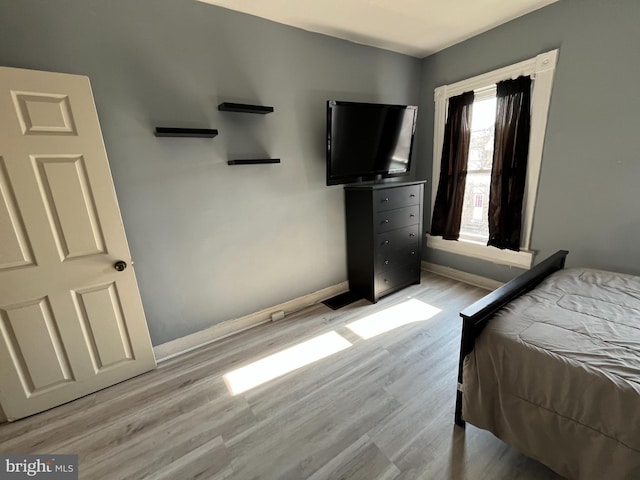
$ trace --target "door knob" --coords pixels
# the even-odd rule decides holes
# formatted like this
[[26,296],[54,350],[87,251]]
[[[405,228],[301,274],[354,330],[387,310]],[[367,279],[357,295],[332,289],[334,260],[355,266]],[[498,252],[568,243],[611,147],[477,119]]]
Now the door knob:
[[119,273],[120,272],[126,269],[127,265],[127,263],[121,260],[120,260],[114,263],[114,265],[115,271],[116,269]]

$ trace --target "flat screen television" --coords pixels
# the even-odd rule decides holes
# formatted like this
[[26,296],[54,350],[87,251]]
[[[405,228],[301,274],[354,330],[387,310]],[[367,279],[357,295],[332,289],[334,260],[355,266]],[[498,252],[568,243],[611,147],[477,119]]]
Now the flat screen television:
[[327,108],[327,185],[332,185],[371,181],[379,181],[384,178],[409,174],[412,150],[417,114],[417,106],[378,104],[328,100]]

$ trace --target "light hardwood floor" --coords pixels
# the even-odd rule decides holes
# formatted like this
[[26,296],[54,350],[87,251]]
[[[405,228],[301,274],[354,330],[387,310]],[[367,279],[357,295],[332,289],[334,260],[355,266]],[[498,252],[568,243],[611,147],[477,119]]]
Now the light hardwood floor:
[[[488,433],[468,425],[465,430],[455,426],[453,420],[460,327],[459,311],[487,292],[430,273],[423,273],[422,283],[387,297],[374,306],[364,300],[335,311],[319,304],[277,322],[255,328],[161,364],[158,369],[44,413],[0,427],[0,453],[78,453],[81,479],[313,479],[560,479],[547,468],[512,449]],[[351,343],[350,347],[233,397],[222,375],[238,368],[332,331]],[[355,321],[374,325],[386,314],[385,322],[397,322],[399,318],[410,318],[416,321],[365,340],[347,327]],[[428,319],[434,307],[442,311]]]

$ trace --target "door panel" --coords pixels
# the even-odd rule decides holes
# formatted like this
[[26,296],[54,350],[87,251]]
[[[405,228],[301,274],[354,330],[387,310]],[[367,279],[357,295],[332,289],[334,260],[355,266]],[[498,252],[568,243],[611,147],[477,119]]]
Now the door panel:
[[35,156],[33,159],[42,198],[62,261],[91,254],[104,253],[104,244],[100,227],[97,220],[96,209],[90,184],[87,177],[85,164],[83,156],[69,156],[47,157]]
[[49,300],[45,297],[37,300],[3,308],[0,312],[2,319],[2,332],[7,342],[11,357],[18,370],[18,375],[25,393],[27,397],[61,385],[74,380],[66,353]]
[[[9,420],[32,414],[87,394],[154,368],[155,360],[109,168],[88,78],[80,76],[0,67],[0,405]],[[124,261],[128,266],[122,271],[114,270],[115,261]]]
[[13,98],[18,120],[24,135],[76,135],[76,131],[70,107],[68,95],[58,94],[29,93],[13,91],[11,93]]
[[121,362],[134,360],[131,343],[128,330],[122,314],[122,306],[115,282],[110,284],[75,292],[80,317],[82,322],[86,340],[96,373],[100,372],[103,368],[107,368]]
[[0,224],[3,228],[0,231],[0,243],[3,247],[0,250],[0,270],[9,268],[33,265],[33,260],[29,243],[24,229],[24,225],[19,211],[17,207],[13,190],[8,180],[4,159],[0,155]]

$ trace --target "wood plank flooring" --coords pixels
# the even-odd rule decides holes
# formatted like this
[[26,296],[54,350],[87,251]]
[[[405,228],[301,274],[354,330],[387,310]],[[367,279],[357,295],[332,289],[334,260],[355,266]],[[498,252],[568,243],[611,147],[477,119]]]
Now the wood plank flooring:
[[[277,322],[257,327],[164,363],[154,371],[38,415],[9,424],[0,425],[0,453],[78,454],[80,479],[242,479],[364,479],[559,479],[552,471],[512,449],[488,433],[468,425],[465,430],[454,426],[453,418],[460,331],[459,311],[486,293],[480,289],[424,272],[421,283],[385,298],[374,306],[363,300],[334,312],[323,305],[313,306]],[[334,332],[351,343],[349,347],[235,396],[231,394],[222,375],[329,332]],[[354,322],[377,325],[381,318],[390,324],[408,318],[414,321],[364,340],[348,327]],[[442,311],[430,317],[434,307]]]

